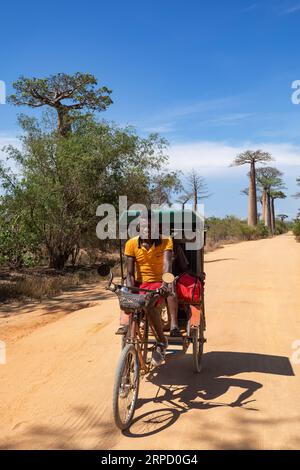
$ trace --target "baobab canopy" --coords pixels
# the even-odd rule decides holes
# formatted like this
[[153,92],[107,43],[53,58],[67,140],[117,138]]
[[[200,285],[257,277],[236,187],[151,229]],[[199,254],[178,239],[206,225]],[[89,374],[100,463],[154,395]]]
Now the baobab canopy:
[[13,104],[18,105],[26,105],[30,107],[35,108],[46,106],[53,108],[57,112],[58,118],[58,132],[64,136],[71,130],[72,118],[72,113],[83,110],[90,111],[105,111],[112,103],[110,96],[112,91],[105,87],[97,87],[98,83],[96,78],[92,75],[78,72],[72,75],[61,73],[44,78],[28,78],[21,76],[13,85],[16,91],[9,97],[8,101]]

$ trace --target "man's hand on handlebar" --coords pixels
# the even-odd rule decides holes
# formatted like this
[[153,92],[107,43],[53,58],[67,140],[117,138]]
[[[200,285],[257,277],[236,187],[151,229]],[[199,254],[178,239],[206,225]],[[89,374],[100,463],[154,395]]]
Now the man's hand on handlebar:
[[166,297],[171,294],[172,294],[172,284],[164,282],[162,282],[162,284],[160,288],[159,289],[160,295],[164,296],[162,297]]

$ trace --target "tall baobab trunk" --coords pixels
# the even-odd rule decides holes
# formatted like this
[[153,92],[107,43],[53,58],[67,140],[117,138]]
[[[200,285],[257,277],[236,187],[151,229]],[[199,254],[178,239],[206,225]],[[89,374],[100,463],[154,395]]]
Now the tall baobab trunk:
[[250,175],[249,187],[248,208],[248,225],[251,226],[256,226],[257,224],[257,203],[256,184],[255,163],[254,161],[251,162]]
[[275,233],[276,224],[275,217],[275,199],[272,197],[270,197],[271,213],[271,229],[273,236]]
[[271,206],[270,195],[271,194],[267,193],[266,210],[266,217],[265,224],[271,231]]
[[265,224],[266,223],[267,205],[267,191],[264,189],[263,188],[262,195],[262,220]]
[[67,112],[64,108],[59,108],[57,109],[58,115],[58,131],[61,136],[65,137],[69,134],[70,134],[72,129],[71,124],[71,119]]

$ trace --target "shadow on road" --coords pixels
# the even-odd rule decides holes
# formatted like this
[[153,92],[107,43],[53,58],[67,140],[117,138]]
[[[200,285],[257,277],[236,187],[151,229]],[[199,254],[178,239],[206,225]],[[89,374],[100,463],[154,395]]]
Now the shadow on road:
[[236,258],[219,258],[221,259],[209,260],[205,260],[205,264],[218,262],[230,260],[236,260]]
[[[219,407],[239,407],[251,411],[259,411],[251,403],[255,402],[254,393],[262,387],[262,383],[256,381],[233,377],[242,373],[251,372],[289,376],[295,375],[288,357],[252,353],[219,351],[206,353],[203,359],[203,369],[201,374],[195,374],[192,369],[192,357],[188,355],[176,358],[158,369],[149,376],[148,380],[157,387],[156,397],[152,399],[139,399],[138,404],[138,409],[151,401],[168,408],[163,408],[141,415],[135,419],[130,429],[123,434],[129,437],[145,437],[155,434],[172,425],[181,415],[193,409],[204,410]],[[225,403],[221,398],[232,388],[242,389],[237,399],[229,403]],[[134,432],[141,427],[137,424],[142,420],[144,424],[140,432]],[[150,426],[145,427],[145,421]]]
[[9,317],[15,315],[22,315],[38,311],[43,315],[55,314],[62,311],[67,314],[85,308],[92,307],[98,302],[112,297],[111,293],[104,290],[102,286],[98,284],[92,284],[90,285],[83,285],[70,287],[64,290],[64,292],[60,294],[40,300],[30,301],[28,300],[21,302],[10,303],[1,305],[0,319]]

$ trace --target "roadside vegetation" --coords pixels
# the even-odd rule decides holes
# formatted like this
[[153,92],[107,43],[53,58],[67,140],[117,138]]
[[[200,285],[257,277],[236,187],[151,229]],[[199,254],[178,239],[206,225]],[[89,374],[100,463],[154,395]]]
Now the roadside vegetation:
[[[111,203],[117,208],[120,195],[126,195],[128,204],[142,203],[149,207],[153,203],[164,206],[177,202],[184,210],[186,203],[191,203],[194,209],[210,196],[205,179],[195,169],[185,175],[168,167],[168,142],[157,134],[140,137],[132,127],[121,127],[116,124],[100,119],[99,115],[112,105],[112,92],[107,86],[99,86],[94,75],[78,73],[71,75],[61,73],[45,78],[21,78],[14,83],[15,93],[8,98],[12,105],[44,110],[37,119],[23,114],[19,115],[19,125],[21,130],[20,147],[9,146],[4,149],[8,164],[0,163],[0,302],[16,298],[33,298],[37,299],[56,294],[67,288],[95,280],[95,264],[106,257],[115,264],[117,247],[114,241],[100,240],[96,237],[96,226],[99,219],[96,215],[97,206],[104,203]],[[285,214],[276,215],[276,200],[285,198],[282,173],[274,167],[263,166],[274,159],[268,152],[248,150],[234,159],[233,166],[250,165],[249,187],[242,192],[248,196],[248,220],[241,220],[234,216],[222,218],[210,217],[207,221],[207,251],[212,250],[225,243],[264,238],[287,231],[289,227]],[[295,223],[294,234],[298,230]]]
[[[297,240],[300,241],[300,208],[297,215],[297,218],[294,222],[293,227],[292,225],[293,232]],[[294,196],[295,198],[300,199],[300,192],[297,192]],[[297,181],[298,186],[300,186],[300,176],[299,178],[298,176]]]
[[299,220],[295,221],[295,222],[293,226],[293,232],[299,242],[300,240],[300,220]]

